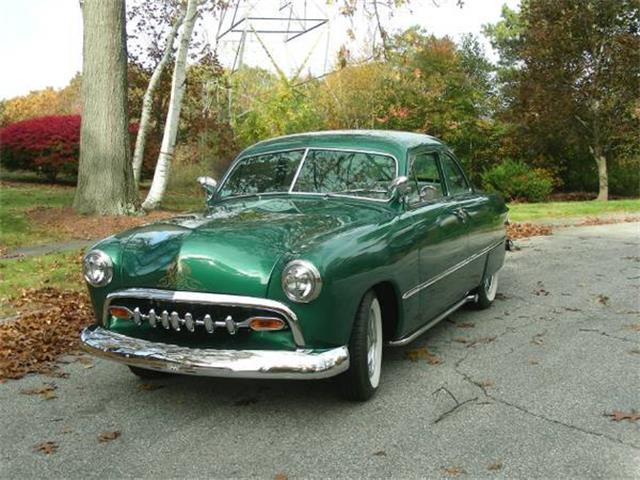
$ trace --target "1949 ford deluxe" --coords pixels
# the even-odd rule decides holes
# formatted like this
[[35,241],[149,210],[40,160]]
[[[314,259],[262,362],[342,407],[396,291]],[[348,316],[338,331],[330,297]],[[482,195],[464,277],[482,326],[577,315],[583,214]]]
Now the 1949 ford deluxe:
[[82,346],[92,354],[126,364],[139,376],[146,377],[165,372],[194,375],[257,378],[314,379],[337,376],[346,397],[365,401],[379,388],[383,345],[404,346],[468,301],[483,309],[493,302],[505,253],[507,207],[499,197],[473,189],[450,149],[435,138],[415,133],[353,130],[292,135],[261,142],[242,151],[219,183],[205,176],[198,179],[206,191],[206,211],[132,229],[99,242],[86,255],[83,266],[97,322],[82,332]]

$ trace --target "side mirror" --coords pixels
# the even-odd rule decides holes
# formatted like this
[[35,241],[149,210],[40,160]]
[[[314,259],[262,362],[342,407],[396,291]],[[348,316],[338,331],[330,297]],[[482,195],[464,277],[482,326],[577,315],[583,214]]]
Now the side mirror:
[[389,184],[388,191],[392,199],[399,201],[404,199],[410,190],[410,186],[409,179],[405,176],[398,176]]
[[205,191],[206,202],[207,201],[211,200],[215,193],[217,188],[217,184],[216,180],[210,177],[206,176],[197,177],[197,181],[202,187]]

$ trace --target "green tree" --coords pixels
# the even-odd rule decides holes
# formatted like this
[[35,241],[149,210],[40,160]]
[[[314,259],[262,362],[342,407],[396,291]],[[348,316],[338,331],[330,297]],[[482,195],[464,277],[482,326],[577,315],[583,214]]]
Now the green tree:
[[541,142],[546,152],[557,157],[568,154],[583,157],[586,151],[598,169],[598,200],[607,200],[609,191],[609,164],[620,155],[639,155],[638,134],[640,126],[637,108],[640,89],[640,2],[636,0],[587,0],[580,2],[569,0],[524,0],[519,13],[503,9],[503,20],[496,25],[487,27],[486,31],[499,51],[503,62],[502,74],[505,96],[510,102],[509,109],[510,119],[520,124],[521,130],[539,153]]

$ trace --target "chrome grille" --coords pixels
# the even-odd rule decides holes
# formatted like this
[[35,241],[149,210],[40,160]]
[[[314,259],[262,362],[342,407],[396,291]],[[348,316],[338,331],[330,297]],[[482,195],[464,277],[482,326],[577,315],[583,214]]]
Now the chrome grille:
[[167,330],[172,329],[175,331],[180,331],[184,329],[192,333],[199,327],[203,329],[208,333],[214,333],[216,329],[225,329],[230,335],[234,335],[239,329],[249,328],[249,323],[254,316],[241,321],[235,321],[231,315],[227,315],[223,320],[214,320],[210,314],[206,314],[201,318],[195,318],[191,313],[187,312],[182,317],[175,311],[164,310],[158,313],[154,309],[150,309],[147,313],[142,313],[139,307],[135,307],[131,314],[131,318],[137,325],[141,325],[146,322],[152,327],[162,326]]
[[[175,311],[174,324],[182,330],[190,331],[191,324],[196,335],[200,332],[205,334],[217,331],[229,333],[229,329],[236,331],[244,331],[253,317],[265,317],[282,320],[290,332],[297,347],[304,348],[305,342],[297,316],[287,305],[275,300],[264,298],[203,292],[177,291],[143,288],[129,288],[108,294],[103,305],[102,322],[107,326],[111,316],[109,312],[111,307],[122,306],[127,308],[133,313],[135,309],[139,309],[141,326],[144,321],[162,328],[162,312],[167,312],[165,324],[169,323],[169,330],[173,330],[171,323],[171,314]],[[153,308],[155,314],[152,319],[149,314]]]
[[[229,335],[235,335],[240,329],[249,329],[251,320],[259,317],[255,315],[238,321],[234,319],[231,315],[226,315],[225,319],[215,319],[209,313],[205,314],[200,318],[196,318],[189,312],[185,312],[182,317],[176,310],[163,310],[159,312],[152,308],[145,312],[141,311],[140,307],[134,307],[132,311],[128,306],[112,304],[110,308],[125,310],[128,312],[129,318],[137,325],[142,325],[148,323],[152,328],[162,327],[166,330],[180,331],[184,329],[192,333],[199,327],[211,334],[220,329],[224,329]],[[275,316],[266,317],[260,314],[259,318],[271,318],[284,320]]]

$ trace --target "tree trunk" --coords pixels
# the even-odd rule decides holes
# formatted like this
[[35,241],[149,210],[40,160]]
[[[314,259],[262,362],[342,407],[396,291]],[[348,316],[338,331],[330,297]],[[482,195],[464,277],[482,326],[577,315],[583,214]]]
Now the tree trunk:
[[597,165],[598,170],[599,190],[597,201],[608,201],[608,179],[607,162],[606,158],[602,152],[600,148],[594,148],[592,152]]
[[180,34],[173,74],[170,101],[160,152],[155,170],[151,188],[142,206],[146,210],[155,209],[161,202],[165,193],[170,171],[171,161],[174,151],[180,114],[185,87],[186,75],[186,61],[189,44],[198,13],[197,8],[199,0],[188,0],[185,19]]
[[153,104],[153,96],[165,67],[171,57],[173,49],[173,44],[178,30],[184,19],[184,11],[177,19],[166,39],[166,43],[162,58],[155,68],[150,80],[143,99],[139,125],[133,158],[133,169],[135,185],[138,186],[140,179],[140,175],[143,162],[146,139],[147,134],[150,127],[150,120]]
[[78,182],[73,205],[75,210],[82,213],[124,215],[134,213],[137,208],[137,194],[134,186],[128,125],[127,80],[127,59],[125,25],[125,0],[83,0],[83,31],[82,114]]

